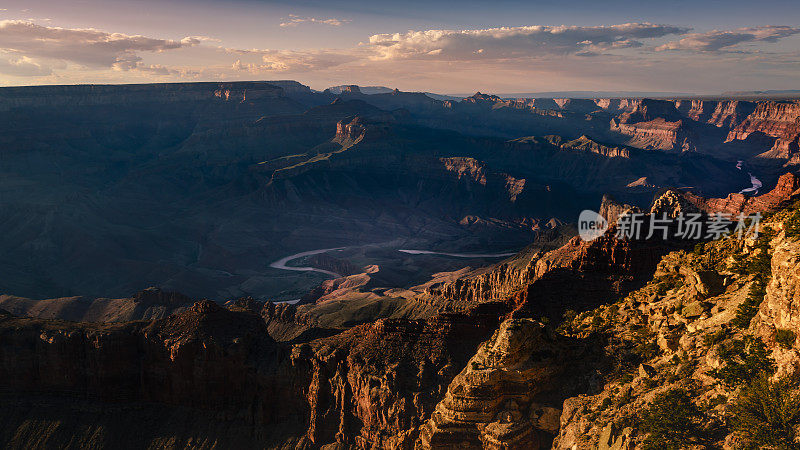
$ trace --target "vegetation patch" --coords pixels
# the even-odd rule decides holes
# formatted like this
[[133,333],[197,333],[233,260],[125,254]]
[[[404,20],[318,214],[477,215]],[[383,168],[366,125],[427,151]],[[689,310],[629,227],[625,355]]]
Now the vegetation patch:
[[776,369],[775,362],[769,357],[769,353],[761,339],[751,336],[746,336],[742,339],[735,339],[720,346],[719,351],[720,358],[724,362],[724,366],[710,371],[710,375],[714,377],[729,388],[735,388],[763,375],[773,375]]
[[788,349],[792,348],[796,339],[796,334],[792,330],[786,329],[778,329],[776,332],[776,342],[783,347]]
[[800,396],[798,396],[798,384],[796,379],[785,379],[774,382],[769,381],[768,376],[764,375],[756,379],[743,389],[738,399],[733,406],[730,416],[730,421],[734,431],[744,442],[743,447],[747,449],[761,449],[765,448],[780,449],[796,449],[800,447],[795,441],[798,436],[796,430],[800,423]]
[[657,395],[644,417],[642,423],[642,431],[649,434],[644,442],[643,448],[647,450],[662,450],[683,449],[699,441],[704,414],[692,401],[691,394],[684,389],[676,388]]
[[726,339],[729,335],[729,331],[725,328],[721,328],[721,329],[715,332],[704,335],[703,339],[705,347],[710,347],[714,345],[718,344]]
[[766,293],[766,287],[771,275],[771,256],[769,250],[769,243],[774,235],[764,229],[756,241],[755,249],[748,255],[738,254],[731,270],[743,276],[751,276],[753,281],[747,298],[738,308],[732,324],[739,328],[747,328],[755,315]]

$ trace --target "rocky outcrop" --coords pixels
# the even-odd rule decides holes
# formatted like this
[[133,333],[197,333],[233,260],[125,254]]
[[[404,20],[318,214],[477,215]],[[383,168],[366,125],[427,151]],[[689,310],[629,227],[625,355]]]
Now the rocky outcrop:
[[687,151],[694,150],[694,145],[682,120],[672,122],[660,117],[652,120],[632,123],[628,123],[612,119],[610,130],[631,137],[624,143],[628,145],[644,149]]
[[[7,315],[0,316],[0,387],[4,392],[4,432],[28,425],[35,427],[21,445],[44,441],[54,446],[62,446],[79,434],[80,424],[73,430],[35,429],[38,424],[46,425],[49,416],[70,417],[73,406],[61,405],[59,410],[43,410],[34,408],[27,413],[26,422],[16,422],[18,416],[8,415],[22,394],[44,396],[46,404],[68,396],[101,409],[105,403],[139,405],[155,417],[164,417],[164,410],[192,411],[199,416],[217,414],[219,420],[230,423],[241,422],[241,427],[230,426],[227,436],[224,432],[216,438],[240,442],[246,433],[262,446],[275,445],[303,428],[309,407],[297,390],[305,383],[303,362],[293,363],[289,353],[268,336],[264,322],[254,313],[229,311],[212,302],[197,302],[185,311],[172,317],[151,322],[132,322],[117,324],[84,324],[15,317]],[[124,436],[107,435],[103,430],[124,425],[103,417],[98,432],[85,445],[113,447],[125,445]],[[177,445],[188,435],[202,442],[210,436],[202,430],[185,423],[170,432]],[[154,443],[165,436],[154,435],[152,429],[137,426],[136,442]],[[257,431],[274,423],[283,423],[284,429],[271,437]],[[128,413],[122,413],[118,420],[124,420]]]
[[771,211],[786,205],[800,194],[800,178],[791,173],[784,173],[779,179],[774,189],[759,196],[749,197],[739,193],[733,193],[724,198],[713,198],[705,199],[692,193],[673,191],[673,196],[680,197],[681,202],[690,204],[695,208],[710,214],[718,212],[730,214],[735,216],[741,213],[748,215],[758,212]]
[[486,166],[473,158],[457,157],[452,158],[441,158],[440,160],[447,171],[455,173],[460,181],[461,177],[466,177],[482,185],[486,185]]
[[[150,429],[140,429],[136,441],[149,445],[171,436],[181,448],[184,435],[200,441],[216,439],[274,448],[290,443],[304,449],[333,445],[361,448],[409,448],[417,438],[418,427],[427,419],[446,387],[477,346],[498,323],[495,315],[442,315],[427,321],[381,320],[333,336],[291,346],[273,341],[262,318],[251,311],[258,304],[243,298],[225,308],[208,301],[196,303],[183,312],[158,321],[111,324],[85,324],[15,317],[0,310],[0,372],[4,423],[3,432],[47,422],[46,415],[69,416],[77,406],[60,405],[58,410],[29,410],[24,422],[16,412],[32,394],[44,397],[44,404],[57,404],[65,394],[99,410],[143,403],[153,417],[186,412],[203,417],[215,414],[228,430],[214,435],[190,422],[175,427],[170,436],[155,436]],[[22,446],[30,444],[26,439],[47,439],[56,446],[80,431],[80,425],[66,422],[59,435],[43,429],[30,429],[29,438],[15,437]],[[270,320],[300,321],[289,306],[267,304],[262,315]],[[87,440],[86,445],[115,446],[123,444],[102,432]],[[121,426],[113,421],[100,420],[101,430]]]
[[[770,260],[771,280],[767,286],[763,302],[759,305],[759,312],[751,326],[755,329],[758,335],[766,342],[772,343],[772,355],[775,360],[777,367],[776,373],[781,377],[793,376],[800,373],[800,351],[798,351],[796,337],[800,335],[800,304],[797,299],[800,294],[800,274],[797,269],[800,261],[800,243],[782,233],[772,241],[772,256]],[[789,333],[790,339],[777,346],[777,335],[779,330],[784,333]]]
[[718,103],[712,115],[706,122],[714,125],[718,127],[731,129],[737,127],[749,117],[754,111],[756,107],[756,103],[745,101],[723,101]]
[[678,121],[681,117],[674,102],[665,100],[645,99],[629,100],[626,105],[626,111],[618,116],[620,124],[630,124],[642,122],[649,122],[661,119],[664,121]]
[[598,214],[607,220],[609,224],[615,223],[619,217],[628,212],[640,212],[639,209],[630,205],[617,202],[611,195],[604,195],[599,209]]
[[613,158],[617,157],[624,158],[630,158],[630,152],[627,148],[616,146],[613,147],[599,143],[587,136],[583,135],[577,139],[559,144],[560,148],[567,150],[571,150],[592,153],[608,158]]
[[555,361],[564,355],[564,349],[556,344],[551,336],[547,336],[543,325],[530,319],[505,320],[490,340],[484,343],[448,387],[443,400],[438,404],[429,421],[423,426],[417,449],[485,448],[492,449],[519,449],[544,448],[558,429],[559,404],[548,404],[542,394],[552,385],[561,367]]
[[120,322],[136,320],[151,320],[163,318],[183,310],[193,303],[192,299],[179,293],[163,291],[154,287],[136,293],[133,297],[114,299],[104,298],[68,297],[51,299],[37,300],[7,295],[0,295],[0,307],[15,315],[33,317],[45,319],[56,319],[86,322]]
[[[734,237],[705,244],[692,253],[674,252],[662,258],[651,282],[617,302],[578,315],[561,326],[567,336],[588,337],[600,332],[604,337],[605,354],[617,361],[608,366],[597,366],[603,380],[601,390],[564,400],[560,430],[551,448],[558,449],[591,448],[638,448],[654,435],[665,436],[657,428],[661,424],[636,420],[646,416],[660,397],[669,392],[685,392],[693,405],[705,407],[692,425],[694,429],[680,441],[683,448],[698,442],[713,448],[736,448],[748,434],[735,425],[735,406],[755,376],[735,377],[736,370],[765,370],[775,381],[793,376],[800,367],[796,337],[800,331],[796,309],[798,244],[793,236],[797,210],[779,210],[761,227],[767,235],[742,241]],[[773,399],[759,397],[766,407],[777,407]],[[757,289],[761,276],[766,278],[766,293]],[[754,369],[755,364],[765,364],[765,369]]]
[[348,147],[356,144],[364,137],[365,127],[361,120],[358,117],[349,122],[343,121],[339,121],[337,124],[336,133],[332,141],[338,143],[344,147]]
[[658,217],[667,217],[671,219],[677,219],[679,216],[698,213],[705,211],[710,214],[710,210],[703,209],[696,204],[704,200],[700,197],[691,197],[699,200],[696,202],[692,202],[687,195],[682,192],[674,190],[668,190],[658,197],[651,206],[650,213]]
[[580,113],[589,113],[598,110],[598,106],[592,99],[559,98],[553,99],[560,109]]
[[757,103],[754,111],[729,131],[727,141],[747,139],[752,133],[759,133],[777,138],[774,145],[766,156],[774,158],[789,158],[798,151],[798,140],[800,136],[800,102],[783,102],[763,101]]
[[382,319],[372,324],[357,327],[342,334],[312,343],[311,348],[315,354],[313,380],[308,396],[312,413],[307,436],[316,446],[334,443],[357,448],[410,448],[418,436],[419,428],[430,415],[436,402],[443,394],[448,384],[474,351],[475,347],[496,324],[496,318],[476,316],[442,315],[430,321],[415,321]]
[[531,259],[536,255],[529,255],[526,262],[521,261],[515,264],[503,263],[489,271],[469,278],[459,278],[451,282],[427,287],[426,294],[436,298],[446,299],[453,303],[452,307],[459,308],[476,304],[495,301],[504,302],[529,283],[534,274],[533,261]]
[[709,120],[717,107],[718,103],[717,101],[700,100],[675,100],[675,108],[683,115],[699,122],[705,122]]

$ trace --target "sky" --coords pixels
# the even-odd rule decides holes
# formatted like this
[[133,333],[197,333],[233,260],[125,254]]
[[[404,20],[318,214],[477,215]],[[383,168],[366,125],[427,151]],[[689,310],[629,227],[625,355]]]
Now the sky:
[[579,1],[508,0],[447,2],[432,0],[379,1],[153,0],[122,1],[118,0],[0,0],[0,86],[18,85],[260,80],[293,79],[319,90],[339,84],[378,85],[404,90],[446,93],[575,91],[636,91],[714,94],[729,91],[800,89],[800,6],[796,0],[660,1],[633,0]]

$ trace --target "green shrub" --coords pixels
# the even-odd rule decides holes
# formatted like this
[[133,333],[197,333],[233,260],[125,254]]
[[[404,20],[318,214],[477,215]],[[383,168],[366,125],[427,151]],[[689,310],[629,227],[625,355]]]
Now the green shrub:
[[757,313],[766,292],[766,287],[771,276],[771,256],[769,252],[769,243],[773,237],[773,233],[763,229],[756,241],[755,247],[750,255],[738,255],[734,257],[735,261],[731,270],[743,276],[747,275],[752,276],[753,280],[748,297],[738,308],[732,324],[739,328],[747,328]]
[[692,361],[687,361],[679,366],[678,370],[676,371],[676,375],[681,379],[686,379],[690,378],[696,369],[696,363]]
[[703,340],[706,347],[710,347],[719,343],[723,341],[728,337],[729,333],[726,329],[723,328],[715,332],[704,335]]
[[633,401],[632,390],[633,389],[627,389],[616,401],[616,406],[619,407],[626,405],[632,402]]
[[760,305],[766,293],[766,282],[762,280],[758,279],[751,285],[749,294],[746,300],[739,305],[734,318],[731,322],[732,325],[744,329],[749,327],[750,323],[757,313]]
[[649,390],[653,389],[660,385],[661,384],[658,379],[650,378],[645,378],[643,381],[644,386]]
[[727,403],[728,401],[728,397],[724,395],[720,394],[712,398],[711,398],[706,406],[708,409],[712,409],[719,405],[723,405]]
[[760,233],[756,241],[752,252],[748,254],[740,254],[734,255],[734,263],[731,268],[732,271],[740,275],[752,275],[763,278],[768,278],[771,272],[771,258],[769,244],[774,236],[774,232],[764,228]]
[[782,449],[799,449],[800,445],[795,442],[796,434],[795,427],[800,425],[800,398],[797,394],[797,381],[785,379],[775,382],[770,382],[767,376],[761,376],[745,387],[733,407],[730,419],[734,432],[742,438],[746,448],[753,449],[767,448]]
[[783,221],[783,226],[786,236],[790,238],[795,238],[800,236],[800,209],[795,208],[793,212],[785,219]]
[[618,381],[623,384],[627,384],[633,381],[635,377],[634,373],[630,371],[625,371],[627,372],[622,373]]
[[796,339],[796,334],[792,330],[784,329],[778,329],[776,332],[776,341],[783,347],[788,349],[792,348]]
[[646,413],[642,422],[642,430],[648,435],[644,442],[643,448],[647,450],[661,450],[682,449],[696,442],[701,431],[700,425],[705,417],[697,406],[691,401],[691,397],[685,389],[672,389],[656,396],[650,407]]
[[770,375],[774,374],[776,367],[774,361],[770,358],[765,345],[760,339],[752,336],[745,336],[744,339],[733,340],[719,348],[720,359],[726,364],[722,367],[711,371],[710,375],[716,378],[730,388],[734,388],[765,374]]

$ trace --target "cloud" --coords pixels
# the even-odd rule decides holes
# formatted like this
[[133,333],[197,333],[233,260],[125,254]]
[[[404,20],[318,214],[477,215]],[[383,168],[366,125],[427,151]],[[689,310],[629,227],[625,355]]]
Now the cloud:
[[260,62],[254,63],[242,62],[240,58],[232,65],[232,69],[239,71],[245,71],[253,73],[321,70],[330,68],[360,59],[358,55],[354,52],[330,50],[309,50],[305,51],[283,50],[251,50],[245,51],[228,49],[229,52],[247,55],[260,55]]
[[628,23],[619,25],[586,27],[582,26],[538,26],[508,27],[474,30],[442,30],[410,31],[403,33],[373,35],[365,45],[373,49],[378,59],[400,59],[431,58],[452,60],[499,59],[555,55],[571,55],[588,56],[615,49],[643,47],[642,39],[658,38],[673,34],[685,34],[689,29],[675,26],[646,23]]
[[688,35],[685,38],[656,47],[656,51],[685,50],[703,52],[710,52],[725,51],[739,44],[750,42],[776,42],[780,39],[800,33],[800,28],[785,26],[762,26],[760,27],[751,27],[725,31],[715,30],[705,33],[696,33]]
[[343,19],[329,18],[328,19],[309,17],[303,17],[295,15],[289,15],[289,18],[284,22],[280,23],[280,27],[294,27],[300,24],[306,23],[317,24],[321,24],[333,26],[340,26],[346,23],[351,21],[347,19]]
[[[799,28],[770,26],[700,33],[679,26],[644,23],[633,23],[605,26],[531,26],[465,30],[422,30],[372,35],[367,41],[344,48],[233,49],[220,44],[208,45],[209,38],[193,36],[175,40],[86,29],[54,28],[38,20],[0,20],[0,73],[9,77],[42,77],[49,82],[139,82],[173,80],[230,80],[266,78],[273,74],[319,85],[358,83],[398,85],[407,88],[453,92],[475,89],[538,90],[588,89],[607,90],[626,88],[645,90],[741,89],[737,85],[754,84],[766,90],[798,82],[800,54],[784,50],[776,53],[764,51],[768,44],[799,33]],[[316,24],[339,26],[346,20],[291,16],[284,22],[286,27]],[[167,59],[167,55],[154,54],[174,51],[176,58]],[[727,85],[719,85],[722,73]]]
[[142,59],[138,52],[160,52],[198,45],[206,39],[202,37],[186,37],[179,41],[116,33],[110,33],[94,29],[74,29],[43,26],[27,20],[2,20],[0,24],[0,50],[36,61],[40,59],[62,61],[93,68],[111,68],[119,70],[129,70],[137,67]]
[[6,59],[0,58],[0,73],[13,76],[31,77],[32,76],[44,76],[51,75],[53,71],[51,67],[44,65],[38,63],[25,56],[13,57]]
[[[630,23],[605,27],[549,26],[510,27],[477,30],[441,30],[411,31],[404,33],[372,35],[368,42],[349,49],[279,50],[252,50],[226,49],[227,52],[242,56],[230,67],[235,70],[253,73],[322,70],[353,62],[365,64],[372,62],[414,59],[444,61],[488,61],[559,54],[583,56],[593,56],[609,50],[642,47],[641,39],[648,39],[689,31],[685,28],[645,23]],[[261,60],[256,62],[247,56],[258,55]]]

